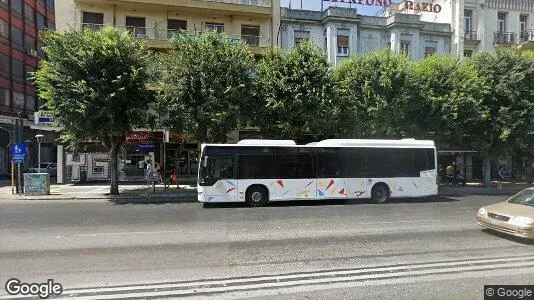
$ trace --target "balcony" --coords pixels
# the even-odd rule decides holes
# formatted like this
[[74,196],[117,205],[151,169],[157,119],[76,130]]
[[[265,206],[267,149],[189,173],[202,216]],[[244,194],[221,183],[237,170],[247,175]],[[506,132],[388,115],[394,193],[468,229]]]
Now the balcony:
[[464,38],[464,42],[471,43],[479,43],[480,41],[479,37],[478,36],[477,31],[466,31],[463,36]]
[[519,35],[519,43],[521,48],[534,49],[534,30],[529,30],[527,31],[522,31]]
[[[144,40],[150,48],[157,49],[170,49],[170,45],[169,40],[174,37],[183,36],[193,36],[203,33],[200,31],[192,32],[175,29],[171,29],[152,27],[141,27],[119,26],[114,27],[124,30],[127,30],[140,40]],[[252,53],[258,55],[262,54],[263,50],[271,45],[271,39],[267,37],[248,35],[235,35],[229,34],[230,41],[237,41],[241,40],[248,44]],[[83,23],[73,27],[78,29],[83,28],[91,29],[95,30],[105,25],[101,24],[94,24]]]
[[[206,13],[215,13],[219,12],[224,13],[231,13],[245,15],[253,15],[258,16],[262,15],[266,17],[270,16],[272,12],[271,11],[272,0],[122,0],[116,4],[123,7],[140,8],[145,6],[152,9],[157,6],[163,7],[167,9],[174,9],[178,8],[182,11],[191,11],[195,12],[202,11]],[[105,5],[109,5],[110,0],[76,0],[76,1],[90,4]]]
[[516,43],[516,34],[512,32],[495,32],[494,35],[494,44],[497,45],[511,45]]

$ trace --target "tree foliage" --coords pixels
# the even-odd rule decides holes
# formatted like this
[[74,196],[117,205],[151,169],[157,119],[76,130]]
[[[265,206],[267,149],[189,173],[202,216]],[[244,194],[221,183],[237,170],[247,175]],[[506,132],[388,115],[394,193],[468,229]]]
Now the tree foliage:
[[146,51],[130,34],[111,27],[105,27],[96,31],[91,30],[73,31],[63,34],[50,31],[44,32],[44,50],[47,56],[34,75],[40,99],[46,100],[46,108],[53,112],[62,128],[62,137],[72,148],[89,139],[98,139],[110,153],[111,194],[118,194],[117,155],[120,147],[133,128],[145,125],[147,108],[153,100],[152,93],[146,89],[147,78],[146,69]]
[[335,71],[335,79],[346,106],[344,112],[346,119],[344,130],[345,134],[352,137],[379,138],[413,136],[417,131],[419,119],[426,117],[420,114],[420,105],[412,70],[414,64],[404,55],[387,50],[353,57],[344,62]]
[[207,32],[200,35],[189,36],[183,35],[171,40],[172,50],[168,56],[160,57],[158,64],[164,69],[159,87],[160,91],[159,99],[164,114],[168,115],[167,122],[169,128],[185,131],[192,134],[198,140],[204,142],[225,142],[227,134],[236,128],[240,122],[244,123],[247,119],[247,115],[254,103],[254,58],[246,44],[242,41],[234,42],[226,34],[214,32]]
[[274,48],[267,50],[258,65],[258,92],[259,104],[256,110],[258,117],[253,120],[253,124],[257,126],[266,134],[272,137],[300,140],[315,140],[320,137],[328,137],[337,134],[340,104],[337,100],[335,87],[325,53],[309,42],[304,42],[287,52]]

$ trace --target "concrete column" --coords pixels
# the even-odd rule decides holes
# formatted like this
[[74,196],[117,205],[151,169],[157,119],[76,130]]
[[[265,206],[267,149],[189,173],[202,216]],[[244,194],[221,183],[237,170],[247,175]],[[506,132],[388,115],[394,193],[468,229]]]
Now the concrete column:
[[335,65],[337,52],[336,51],[336,27],[331,24],[327,24],[326,27],[326,39],[327,43],[326,48],[328,58],[328,62],[332,65]]
[[281,36],[279,36],[279,33],[281,33],[280,27],[281,25],[281,9],[280,0],[272,0],[272,7],[271,28],[272,46],[280,46],[281,44]]
[[64,183],[64,171],[65,167],[64,154],[64,146],[62,145],[57,145],[57,183],[60,184]]

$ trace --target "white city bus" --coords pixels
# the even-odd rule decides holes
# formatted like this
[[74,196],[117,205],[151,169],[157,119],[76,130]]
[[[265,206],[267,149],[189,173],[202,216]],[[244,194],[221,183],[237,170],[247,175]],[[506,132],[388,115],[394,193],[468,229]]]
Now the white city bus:
[[428,196],[437,194],[437,158],[435,145],[433,141],[409,139],[390,140],[336,139],[322,141],[306,145],[296,145],[294,141],[263,140],[244,140],[236,144],[203,144],[198,175],[198,201],[210,203],[223,202],[245,202],[251,206],[262,206],[271,201],[369,198],[378,203],[382,203],[391,198]]

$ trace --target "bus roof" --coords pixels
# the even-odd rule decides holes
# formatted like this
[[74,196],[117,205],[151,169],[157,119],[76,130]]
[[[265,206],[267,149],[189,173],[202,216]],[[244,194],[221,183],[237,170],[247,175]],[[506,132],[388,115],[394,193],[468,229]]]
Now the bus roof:
[[369,146],[372,147],[430,147],[435,147],[434,141],[430,140],[403,139],[399,140],[392,140],[370,139],[329,139],[318,142],[315,146],[320,147],[332,147],[336,146],[357,147]]
[[425,148],[435,148],[435,143],[431,140],[423,140],[409,139],[393,140],[371,139],[329,139],[317,142],[310,143],[306,145],[297,145],[293,140],[254,140],[242,140],[235,144],[203,144],[202,147],[209,145],[210,146],[229,146],[229,147],[242,145],[257,146],[285,146],[308,147],[398,147],[402,148],[406,147]]

